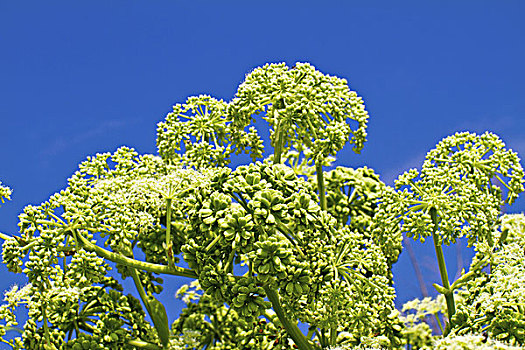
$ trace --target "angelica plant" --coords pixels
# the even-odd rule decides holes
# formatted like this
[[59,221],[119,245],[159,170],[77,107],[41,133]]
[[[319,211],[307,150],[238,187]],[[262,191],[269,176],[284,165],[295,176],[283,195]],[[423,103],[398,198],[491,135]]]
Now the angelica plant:
[[447,312],[449,320],[455,315],[454,288],[458,286],[450,283],[441,245],[448,245],[463,237],[467,237],[469,245],[479,242],[486,242],[490,245],[494,244],[493,233],[497,225],[501,206],[506,203],[512,203],[523,190],[523,171],[516,153],[506,149],[504,144],[498,136],[488,132],[482,135],[465,132],[448,137],[439,142],[435,149],[429,151],[420,172],[413,168],[399,177],[395,183],[397,191],[390,190],[385,192],[379,208],[376,222],[383,226],[398,225],[407,236],[423,241],[431,235],[435,248],[442,285],[435,284],[436,289],[445,296],[447,304]]
[[[158,155],[140,155],[130,147],[89,157],[69,179],[66,188],[39,205],[28,205],[19,217],[19,235],[3,235],[3,262],[12,272],[25,274],[28,286],[10,291],[1,310],[0,336],[17,329],[21,335],[5,342],[15,349],[289,349],[314,350],[332,347],[351,348],[379,347],[397,349],[416,338],[408,323],[395,308],[392,267],[401,252],[402,233],[417,238],[433,237],[437,249],[461,237],[493,247],[505,234],[495,235],[501,201],[512,202],[522,190],[523,172],[515,154],[507,150],[495,135],[460,134],[444,141],[430,154],[420,174],[414,170],[399,178],[396,190],[384,184],[372,169],[339,167],[327,171],[339,151],[349,143],[358,154],[364,146],[368,116],[363,100],[349,88],[347,80],[323,74],[307,63],[297,63],[292,69],[283,64],[268,64],[249,73],[229,103],[207,95],[189,97],[184,103],[176,104],[157,128]],[[156,296],[164,292],[163,279],[176,277],[194,280],[176,294],[187,304],[176,320]],[[454,284],[441,286],[452,320],[455,288],[476,281],[484,264],[498,262],[492,252]],[[265,145],[255,126],[259,117],[269,123],[272,152],[265,155]],[[18,328],[14,309],[26,306],[30,320]],[[239,153],[249,154],[252,162],[232,168],[230,162]],[[125,293],[117,277],[134,281],[135,296]],[[9,198],[11,190],[0,186],[0,198]],[[438,252],[440,271],[445,266]],[[454,332],[460,335],[462,328],[454,326]],[[112,274],[109,262],[117,267]],[[303,333],[298,323],[309,329]],[[506,187],[503,192],[494,181]]]

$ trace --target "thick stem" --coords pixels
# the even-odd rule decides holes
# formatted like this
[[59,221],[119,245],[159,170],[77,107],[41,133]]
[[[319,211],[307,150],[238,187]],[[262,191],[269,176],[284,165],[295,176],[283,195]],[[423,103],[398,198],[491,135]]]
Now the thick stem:
[[131,268],[133,269],[130,269],[131,276],[133,280],[140,297],[142,299],[143,303],[146,308],[147,311],[151,318],[151,316],[152,312],[148,297],[146,294],[143,286],[139,276],[136,270],[136,269]]
[[335,346],[336,345],[337,337],[337,328],[336,326],[332,326],[330,329],[330,344],[331,346]]
[[300,350],[314,350],[313,346],[309,342],[308,340],[300,330],[297,325],[291,322],[286,316],[281,306],[277,292],[272,289],[268,286],[263,286],[268,298],[272,304],[273,308],[277,315],[280,321],[286,330],[288,334],[293,340]]
[[317,182],[317,186],[319,194],[320,202],[321,209],[326,211],[327,209],[326,195],[325,191],[324,176],[322,164],[322,162],[319,158],[315,162],[316,172]]
[[281,158],[284,140],[284,134],[282,128],[281,121],[279,121],[276,126],[275,135],[275,139],[274,156],[273,163],[276,164],[280,164],[281,162]]
[[[155,308],[155,304],[159,302],[154,297],[149,297],[146,293],[143,285],[136,269],[132,268],[130,272],[137,290],[149,315],[152,320],[161,341],[165,345],[167,344],[169,335],[169,331],[169,327],[167,323],[167,316],[165,319],[159,318],[159,309]],[[168,334],[166,335],[165,330]]]
[[[436,208],[431,208],[430,211],[431,218],[434,226],[432,233],[434,245],[442,282],[444,289],[448,291],[448,292],[444,294],[447,304],[447,309],[449,324],[455,312],[455,304],[454,299],[453,292],[450,287],[448,275],[446,265],[442,248],[437,232],[438,225],[437,212]],[[445,328],[445,333],[448,333],[449,326]],[[448,334],[444,334],[445,336]]]
[[233,273],[233,261],[236,253],[236,249],[234,248],[231,252],[229,256],[226,264],[224,270],[225,273]]
[[172,202],[172,198],[167,198],[167,202],[166,233],[166,246],[167,252],[168,266],[172,268],[175,267],[174,262],[173,255],[173,251],[171,239],[171,218],[172,210],[171,206]]
[[44,304],[43,306],[42,304],[41,309],[43,321],[43,325],[45,340],[47,345],[50,346],[51,346],[51,342],[49,332],[49,328],[48,328],[46,312]]
[[277,229],[284,235],[286,239],[288,239],[293,246],[297,249],[297,251],[301,257],[305,258],[305,256],[301,249],[298,245],[296,241],[297,240],[292,239],[292,234],[277,218]]
[[80,234],[81,233],[76,232],[75,236],[78,240],[78,243],[87,250],[93,251],[98,255],[113,262],[124,265],[126,266],[160,274],[166,274],[197,279],[198,277],[197,273],[193,270],[176,266],[173,267],[140,261],[126,257],[122,255],[108,251],[92,243]]

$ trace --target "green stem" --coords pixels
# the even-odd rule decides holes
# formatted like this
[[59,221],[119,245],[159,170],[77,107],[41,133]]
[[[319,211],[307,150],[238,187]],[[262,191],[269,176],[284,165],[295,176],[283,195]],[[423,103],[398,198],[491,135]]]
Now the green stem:
[[21,250],[25,252],[26,251],[34,247],[38,242],[36,240],[34,241],[33,242],[28,244],[21,248]]
[[0,239],[5,240],[3,241],[13,238],[12,236],[5,234],[0,232]]
[[[64,275],[63,273],[63,278],[65,278],[67,271],[67,258],[64,254],[63,263],[63,269]],[[69,237],[69,236],[70,235],[66,236],[64,245],[67,246]]]
[[[450,323],[455,312],[455,304],[454,299],[453,292],[450,287],[448,275],[446,265],[442,248],[437,232],[438,224],[437,211],[435,208],[431,208],[430,211],[431,218],[434,226],[432,233],[434,245],[442,282],[444,289],[448,291],[448,292],[444,294],[446,300],[447,306],[448,319]],[[449,327],[446,327],[444,336],[446,336],[448,332]]]
[[348,197],[348,203],[352,203],[352,202],[355,197],[357,193],[357,189],[355,188],[351,189],[349,186]]
[[281,157],[284,140],[284,134],[282,130],[281,120],[277,122],[275,133],[276,131],[275,140],[274,155],[273,164],[277,164],[281,163]]
[[167,253],[168,265],[170,268],[175,268],[173,256],[173,251],[171,239],[171,220],[172,210],[171,206],[172,202],[172,198],[167,198],[167,202],[166,233],[166,247],[167,251],[165,252]]
[[331,326],[330,331],[330,345],[332,346],[336,345],[337,337],[337,327],[335,326]]
[[75,234],[78,243],[87,250],[93,251],[98,255],[115,263],[159,274],[166,274],[197,279],[198,277],[197,273],[193,270],[176,266],[171,267],[157,264],[140,261],[126,257],[122,255],[111,252],[92,243],[75,230],[76,234]]
[[33,222],[33,223],[37,225],[45,225],[57,227],[60,226],[64,226],[64,224],[59,222],[55,222],[50,220],[37,220]]
[[231,252],[228,258],[228,260],[225,266],[224,271],[226,273],[232,273],[233,267],[233,260],[236,253],[236,249],[234,248]]
[[137,290],[150,317],[153,322],[155,328],[160,339],[162,344],[165,346],[169,343],[169,328],[167,315],[164,306],[157,300],[153,297],[147,295],[141,281],[136,269],[130,269],[131,275],[135,284]]
[[495,179],[498,179],[501,184],[505,186],[508,190],[512,192],[513,191],[503,180],[498,174],[493,175],[497,178]]
[[129,339],[128,344],[137,348],[149,350],[162,350],[162,348],[154,344],[150,343],[140,340],[130,340]]
[[444,334],[444,330],[441,322],[437,313],[435,315],[434,313],[435,319],[436,317],[437,322],[442,334]]
[[51,345],[51,343],[48,326],[47,322],[47,318],[44,305],[42,305],[41,308],[42,316],[43,320],[43,324],[44,334],[46,342],[47,345]]
[[307,336],[307,339],[311,339],[314,334],[315,334],[316,328],[311,326],[309,329]]
[[300,330],[297,325],[291,322],[286,316],[280,304],[279,295],[270,287],[265,284],[264,289],[268,298],[272,304],[273,308],[277,315],[280,321],[286,330],[288,334],[293,340],[300,350],[314,350],[313,346],[309,342],[308,340]]
[[320,159],[316,159],[315,163],[317,180],[317,185],[319,194],[321,209],[326,211],[327,209],[326,197],[324,179],[324,175],[323,171],[322,162]]
[[205,249],[205,252],[208,253],[213,249],[213,248],[219,241],[222,236],[221,235],[217,235],[208,245]]
[[7,326],[8,327],[4,327],[4,328],[6,332],[13,331],[14,331],[20,334],[23,334],[23,329],[17,327]]
[[53,212],[49,212],[48,214],[53,217],[56,221],[61,223],[62,225],[66,224],[60,217],[56,216]]
[[148,297],[145,292],[144,288],[141,281],[136,269],[132,268],[130,270],[131,276],[133,280],[140,297],[142,300],[144,305],[150,316],[151,317],[152,312]]
[[277,219],[277,228],[293,246],[297,249],[298,252],[301,257],[305,258],[305,256],[301,249],[298,245],[296,241],[290,236],[294,235]]
[[325,334],[325,330],[324,329],[320,329],[320,333],[319,331],[320,336],[319,337],[321,346],[324,348],[329,346],[328,340]]

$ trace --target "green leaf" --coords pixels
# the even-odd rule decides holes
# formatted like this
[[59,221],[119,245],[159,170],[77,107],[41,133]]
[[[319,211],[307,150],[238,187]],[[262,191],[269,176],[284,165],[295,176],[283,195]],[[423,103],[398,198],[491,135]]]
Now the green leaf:
[[153,297],[150,296],[149,303],[151,310],[151,317],[160,339],[163,346],[167,346],[169,340],[170,332],[169,327],[169,323],[166,310],[163,304]]

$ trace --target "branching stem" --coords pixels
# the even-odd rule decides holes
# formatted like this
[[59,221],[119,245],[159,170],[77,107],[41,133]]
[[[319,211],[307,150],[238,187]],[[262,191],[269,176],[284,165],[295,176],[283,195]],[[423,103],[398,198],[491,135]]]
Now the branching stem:
[[280,303],[279,296],[271,287],[265,285],[264,288],[268,298],[272,304],[273,308],[288,334],[293,340],[300,350],[314,350],[314,347],[310,344],[308,340],[300,330],[297,325],[291,322],[287,317],[284,312]]
[[197,273],[193,270],[176,266],[171,267],[167,266],[135,260],[107,250],[92,243],[75,230],[78,243],[87,250],[93,251],[100,256],[118,264],[121,264],[126,266],[160,274],[166,274],[197,279],[198,277]]
[[140,298],[141,298],[146,309],[150,315],[151,317],[152,312],[148,297],[145,292],[144,288],[141,281],[140,282],[140,277],[138,274],[137,270],[133,268],[132,268],[130,269],[129,269],[136,288],[139,294]]

